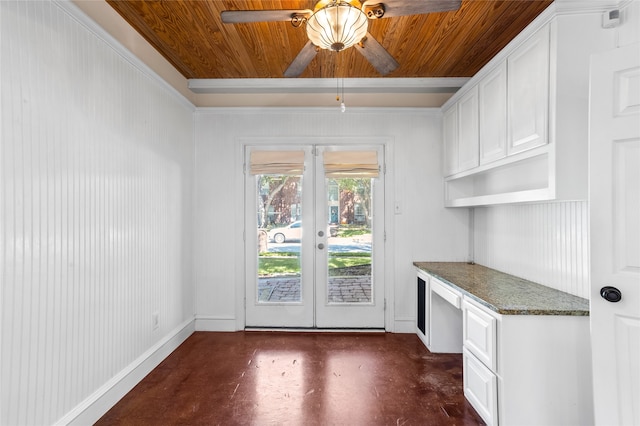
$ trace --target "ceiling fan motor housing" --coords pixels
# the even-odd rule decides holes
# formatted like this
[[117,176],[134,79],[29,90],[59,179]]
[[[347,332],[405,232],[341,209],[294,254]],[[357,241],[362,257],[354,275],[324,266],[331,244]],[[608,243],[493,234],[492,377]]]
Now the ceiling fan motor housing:
[[307,34],[313,44],[324,49],[336,51],[340,51],[350,47],[359,42],[366,36],[368,29],[368,20],[367,16],[359,7],[360,3],[354,0],[350,1],[345,1],[338,0],[334,1],[322,1],[317,4],[313,15],[308,18],[306,26]]

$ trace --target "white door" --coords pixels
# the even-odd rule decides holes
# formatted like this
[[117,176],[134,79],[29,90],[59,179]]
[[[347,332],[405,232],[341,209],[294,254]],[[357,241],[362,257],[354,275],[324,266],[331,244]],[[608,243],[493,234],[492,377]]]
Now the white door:
[[[381,171],[384,153],[382,147],[316,146],[316,220],[319,224],[316,240],[315,262],[316,268],[316,326],[320,328],[384,328],[384,215],[384,175]],[[327,223],[339,231],[323,238],[319,235]],[[344,260],[351,258],[354,263],[362,261],[364,266],[344,266]]]
[[[314,252],[314,242],[303,230],[312,229],[314,196],[308,188],[313,186],[313,165],[312,146],[286,146],[266,148],[250,147],[245,148],[245,320],[246,326],[269,327],[312,327],[314,323],[314,291],[312,278],[314,271],[313,258],[307,254]],[[275,226],[279,224],[288,224],[288,226]]]
[[636,44],[593,56],[591,61],[590,136],[590,183],[591,312],[592,351],[595,418],[597,425],[640,425],[640,45]]
[[384,180],[384,176],[379,171],[384,152],[383,146],[317,146],[246,147],[246,192],[245,196],[246,262],[246,327],[331,328],[384,328]]

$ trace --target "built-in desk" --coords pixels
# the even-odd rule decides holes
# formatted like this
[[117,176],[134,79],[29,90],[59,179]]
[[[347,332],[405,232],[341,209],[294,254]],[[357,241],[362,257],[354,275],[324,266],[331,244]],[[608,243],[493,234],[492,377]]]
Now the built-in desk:
[[585,299],[479,265],[453,262],[414,262],[417,272],[420,299],[419,306],[418,334],[431,352],[463,352],[464,394],[488,424],[517,425],[584,425],[593,423],[589,326],[589,302]]
[[505,273],[476,264],[471,264],[459,262],[414,262],[415,266],[443,282],[487,308],[501,315],[556,315],[589,316],[589,301],[585,299]]

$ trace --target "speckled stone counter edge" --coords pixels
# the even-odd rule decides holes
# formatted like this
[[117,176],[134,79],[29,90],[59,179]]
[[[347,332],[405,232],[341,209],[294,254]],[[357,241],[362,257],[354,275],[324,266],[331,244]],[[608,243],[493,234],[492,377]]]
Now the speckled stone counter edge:
[[548,315],[589,316],[589,300],[530,281],[476,264],[470,264],[462,262],[413,262],[414,266],[456,289],[491,310],[503,315]]

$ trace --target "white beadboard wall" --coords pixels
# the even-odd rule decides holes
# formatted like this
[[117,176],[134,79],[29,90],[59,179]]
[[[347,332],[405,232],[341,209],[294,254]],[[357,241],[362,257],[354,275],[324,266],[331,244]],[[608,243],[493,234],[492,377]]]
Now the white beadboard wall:
[[[48,1],[0,1],[1,83],[0,198],[0,322],[0,425],[51,424],[64,418],[142,356],[194,316],[191,250],[193,151],[193,107],[151,73],[114,46],[112,41],[70,12],[74,6]],[[158,313],[158,327],[154,329],[153,314]]]
[[588,206],[586,201],[564,202],[483,207],[474,209],[474,247],[476,263],[514,275],[585,298],[589,299],[589,263]]

